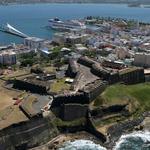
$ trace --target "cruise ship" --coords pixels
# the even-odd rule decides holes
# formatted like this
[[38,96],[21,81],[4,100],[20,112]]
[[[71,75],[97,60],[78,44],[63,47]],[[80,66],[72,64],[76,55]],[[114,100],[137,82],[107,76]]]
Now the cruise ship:
[[86,28],[85,24],[77,20],[71,20],[63,21],[57,18],[53,18],[55,19],[50,19],[49,22],[49,27],[51,27],[53,29],[62,31],[65,30],[65,31],[68,30],[77,30],[80,29],[78,30],[82,29],[86,29]]

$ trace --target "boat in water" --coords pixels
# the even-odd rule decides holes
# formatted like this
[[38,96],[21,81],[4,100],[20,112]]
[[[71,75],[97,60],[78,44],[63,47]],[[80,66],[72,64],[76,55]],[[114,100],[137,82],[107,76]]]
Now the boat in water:
[[9,24],[8,23],[4,26],[0,28],[2,29],[0,29],[3,33],[4,32],[18,36],[23,38],[27,38],[29,36],[21,32]]
[[56,30],[62,31],[66,31],[77,30],[86,29],[86,25],[84,23],[77,20],[69,20],[63,21],[57,18],[53,18],[55,19],[49,19],[49,25],[48,26],[53,29]]

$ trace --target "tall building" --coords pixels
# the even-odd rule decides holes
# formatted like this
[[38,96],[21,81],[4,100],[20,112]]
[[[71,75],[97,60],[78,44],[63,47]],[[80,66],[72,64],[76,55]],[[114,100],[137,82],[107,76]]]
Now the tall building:
[[29,38],[25,38],[24,41],[24,45],[30,47],[28,48],[36,50],[44,47],[44,41],[46,40],[34,37],[27,37]]
[[8,51],[4,51],[0,53],[0,64],[7,65],[17,64],[16,63],[16,54],[17,53]]
[[134,65],[139,66],[146,67],[150,67],[150,53],[136,53],[134,59]]

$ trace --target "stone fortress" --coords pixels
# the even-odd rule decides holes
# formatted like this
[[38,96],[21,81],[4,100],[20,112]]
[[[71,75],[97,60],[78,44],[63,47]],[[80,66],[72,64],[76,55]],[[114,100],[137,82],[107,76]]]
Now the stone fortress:
[[[49,117],[44,117],[42,111],[35,111],[35,110],[32,104],[39,100],[33,97],[29,97],[27,101],[23,102],[20,106],[20,108],[29,119],[29,120],[18,124],[12,125],[0,131],[0,147],[4,149],[10,149],[10,148],[19,150],[31,148],[42,144],[55,137],[61,132],[74,132],[82,130],[88,131],[88,132],[93,134],[104,142],[106,141],[106,137],[100,132],[96,130],[92,122],[92,118],[97,114],[109,112],[120,112],[124,111],[125,106],[113,106],[104,110],[91,110],[88,105],[94,100],[103,92],[108,85],[120,82],[126,84],[128,84],[144,82],[144,69],[136,67],[129,67],[116,63],[105,61],[101,63],[86,56],[83,56],[78,59],[72,59],[68,61],[68,67],[66,71],[66,76],[74,79],[67,93],[62,91],[61,93],[51,93],[51,81],[56,79],[55,73],[49,74],[39,73],[33,74],[24,78],[19,78],[12,80],[13,84],[13,88],[21,90],[25,90],[34,93],[44,95],[48,95],[52,97],[52,101],[49,104],[51,108],[46,108],[51,111]],[[64,121],[72,121],[84,118],[82,125],[71,127],[63,126],[54,122],[59,118]],[[29,138],[28,139],[25,135],[26,132]],[[16,133],[11,132],[15,129]],[[20,141],[16,140],[21,137]],[[11,142],[13,138],[13,144]]]
[[[144,70],[143,68],[135,67],[128,67],[121,64],[116,63],[112,63],[108,61],[104,61],[103,63],[100,63],[86,56],[84,57],[85,56],[81,57],[77,60],[69,60],[68,70],[67,71],[67,76],[73,77],[74,81],[71,86],[70,92],[66,94],[58,94],[54,95],[52,104],[52,108],[55,107],[60,107],[63,105],[64,110],[66,108],[65,105],[71,104],[77,104],[86,105],[92,102],[98,96],[102,93],[109,84],[119,83],[120,82],[126,84],[130,84],[144,82]],[[73,116],[76,113],[71,113],[72,115],[72,120],[77,118]],[[64,118],[68,118],[65,116],[62,117],[62,111],[60,117]],[[67,116],[67,113],[63,114]]]
[[[56,75],[54,73],[46,75],[41,73],[40,74],[32,75],[26,78],[14,79],[13,83],[13,88],[17,88],[16,89],[29,91],[32,93],[39,93],[44,95],[46,94],[50,95],[54,98],[53,99],[51,103],[51,107],[52,109],[56,107],[61,109],[61,107],[66,108],[64,105],[72,104],[76,104],[87,105],[90,103],[103,92],[108,85],[118,83],[120,82],[126,84],[132,84],[137,83],[144,82],[144,69],[139,67],[128,67],[124,65],[117,63],[106,61],[106,60],[101,63],[86,56],[83,56],[78,59],[70,59],[68,62],[68,68],[66,71],[66,76],[71,78],[74,79],[67,93],[62,91],[61,93],[51,93],[51,81],[56,79]],[[65,116],[62,117],[62,113],[61,115],[62,118],[68,118]],[[34,116],[36,116],[36,112],[35,114],[34,112]],[[72,119],[77,119],[73,117],[72,117]],[[38,113],[37,113],[38,116],[40,114]],[[28,109],[23,109],[26,110]],[[73,112],[72,115],[74,114]]]

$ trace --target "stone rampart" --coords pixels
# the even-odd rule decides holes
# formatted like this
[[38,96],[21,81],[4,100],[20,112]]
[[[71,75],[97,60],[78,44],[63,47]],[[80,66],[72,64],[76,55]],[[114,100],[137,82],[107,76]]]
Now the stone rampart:
[[80,87],[81,78],[85,78],[84,77],[83,73],[79,71],[76,75],[76,76],[72,84],[71,85],[70,89],[74,91],[76,91],[81,88]]
[[69,58],[69,63],[68,68],[66,73],[68,73],[66,74],[72,78],[75,78],[79,70],[79,67],[76,60],[70,59]]
[[82,104],[88,104],[89,102],[87,98],[85,96],[83,92],[78,92],[74,94],[62,94],[54,95],[52,105],[52,107],[58,107],[62,105],[63,104],[75,103]]
[[67,121],[71,121],[76,119],[85,118],[86,118],[88,111],[88,105],[74,104],[64,104],[61,109],[61,116],[62,120]]
[[52,107],[57,107],[62,105],[63,104],[75,103],[78,104],[88,104],[98,96],[104,91],[108,84],[109,83],[100,80],[96,80],[93,82],[88,84],[81,90],[79,90],[79,92],[72,94],[74,93],[70,94],[64,94],[54,95],[52,105]]
[[78,59],[78,63],[79,63],[86,66],[91,68],[93,64],[95,64],[97,62],[91,59],[86,56],[85,57],[81,57]]
[[140,83],[145,81],[144,69],[143,68],[139,68],[135,67],[137,68],[127,68],[123,70],[121,70],[119,74],[120,78],[120,81],[125,83],[126,84],[131,84]]
[[34,83],[27,82],[23,80],[14,80],[13,88],[15,88],[21,90],[32,91],[30,92],[35,93],[46,94],[49,88],[48,86],[47,88],[47,86],[43,84],[43,85],[34,84]]
[[87,121],[86,131],[87,131],[92,134],[103,142],[103,143],[107,141],[105,140],[107,140],[105,135],[104,135],[96,129],[96,128],[93,123],[91,118],[88,118]]
[[88,84],[80,91],[84,92],[85,97],[87,98],[90,103],[92,100],[93,100],[103,92],[106,88],[108,84],[106,81],[103,81],[98,79],[96,80],[95,81]]
[[58,133],[59,133],[57,129],[51,122],[50,118],[35,118],[29,121],[23,122],[20,122],[22,123],[12,125],[0,131],[0,149],[3,150],[22,150],[34,147],[34,146],[38,146],[49,141],[51,139],[58,135]]
[[119,77],[119,72],[117,71],[111,70],[113,69],[108,69],[104,67],[97,63],[95,64],[93,64],[91,70],[92,73],[97,76],[104,80],[108,81],[109,84],[113,84],[114,83],[119,82],[120,78]]
[[109,81],[107,82],[110,84],[116,83],[118,82],[122,82],[126,84],[131,84],[143,82],[145,81],[144,70],[143,68],[135,67],[126,67],[123,65],[112,62],[110,62],[106,61],[101,64],[96,61],[93,60],[87,57],[82,57],[77,61],[80,63],[90,68],[92,73],[97,76],[103,80]]
[[118,70],[125,68],[125,65],[123,64],[118,63],[110,61],[105,60],[102,62],[102,66],[114,69],[120,69]]
[[95,117],[99,117],[97,118],[102,117],[106,115],[109,115],[115,113],[120,113],[124,111],[126,111],[126,109],[125,109],[127,105],[128,104],[124,104],[120,105],[122,104],[118,105],[120,104],[117,105],[107,106],[99,108],[97,108],[90,110],[91,116],[95,118]]

